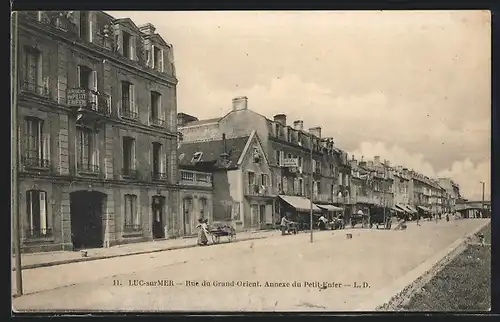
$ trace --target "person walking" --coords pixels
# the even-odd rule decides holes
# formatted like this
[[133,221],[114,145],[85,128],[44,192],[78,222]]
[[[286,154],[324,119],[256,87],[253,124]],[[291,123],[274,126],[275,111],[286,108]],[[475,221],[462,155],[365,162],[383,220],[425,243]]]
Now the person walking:
[[286,231],[287,231],[288,225],[290,222],[287,218],[287,217],[288,216],[284,215],[281,220],[280,226],[281,228],[282,235],[285,235]]
[[208,220],[200,218],[198,221],[200,223],[197,225],[198,231],[198,238],[197,242],[199,246],[204,246],[208,244]]

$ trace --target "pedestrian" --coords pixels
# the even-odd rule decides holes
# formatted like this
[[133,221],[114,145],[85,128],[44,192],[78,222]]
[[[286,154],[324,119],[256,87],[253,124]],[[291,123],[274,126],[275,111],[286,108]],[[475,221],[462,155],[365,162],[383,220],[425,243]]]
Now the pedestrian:
[[450,220],[449,215],[450,214],[446,213],[446,221],[449,222]]
[[286,215],[284,215],[281,220],[281,224],[280,224],[282,235],[285,235],[289,221],[290,220],[288,220]]
[[204,246],[208,244],[208,220],[200,218],[198,221],[200,223],[197,225],[198,231],[198,239],[197,241],[199,246]]

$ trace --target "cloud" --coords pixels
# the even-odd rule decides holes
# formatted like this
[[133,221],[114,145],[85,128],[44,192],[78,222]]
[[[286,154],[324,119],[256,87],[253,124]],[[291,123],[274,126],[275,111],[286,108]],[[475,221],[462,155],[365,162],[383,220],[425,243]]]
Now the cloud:
[[348,151],[378,155],[431,175],[448,174],[460,183],[465,194],[477,194],[479,180],[488,181],[491,133],[491,14],[486,11],[437,11],[321,12],[109,12],[116,17],[130,17],[138,24],[152,22],[161,36],[174,45],[178,78],[178,110],[204,118],[222,116],[230,110],[233,96],[248,95],[250,109],[271,118],[278,113],[287,113],[289,123],[301,118],[305,127],[322,126],[324,136],[333,137],[338,147]]

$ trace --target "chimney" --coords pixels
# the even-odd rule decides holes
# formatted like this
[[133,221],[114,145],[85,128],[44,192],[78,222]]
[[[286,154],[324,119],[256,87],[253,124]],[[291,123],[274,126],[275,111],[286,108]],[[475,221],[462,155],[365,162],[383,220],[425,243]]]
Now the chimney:
[[293,122],[294,126],[294,129],[299,130],[303,130],[303,121],[301,120],[297,120]]
[[248,98],[245,96],[239,96],[241,97],[236,97],[232,99],[232,109],[233,111],[237,111],[246,110],[248,106]]
[[146,24],[139,26],[139,30],[143,33],[148,35],[152,35],[154,34],[156,29],[153,24],[149,23],[146,23]]
[[274,116],[274,121],[281,124],[282,126],[286,126],[286,115],[284,114],[278,114]]
[[319,127],[314,127],[309,129],[309,133],[319,138],[321,138],[321,129],[323,128]]
[[227,149],[226,134],[224,133],[222,133],[223,149],[223,151],[221,155],[222,158],[226,158],[228,156]]

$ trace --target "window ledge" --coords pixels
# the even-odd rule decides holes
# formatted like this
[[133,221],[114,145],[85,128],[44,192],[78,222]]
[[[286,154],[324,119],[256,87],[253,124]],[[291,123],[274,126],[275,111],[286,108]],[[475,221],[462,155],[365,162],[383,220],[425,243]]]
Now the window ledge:
[[143,231],[141,230],[142,231],[130,232],[123,232],[122,237],[126,238],[137,237],[142,237],[143,235]]
[[54,242],[54,237],[27,237],[22,241],[26,244],[34,244],[39,243]]

